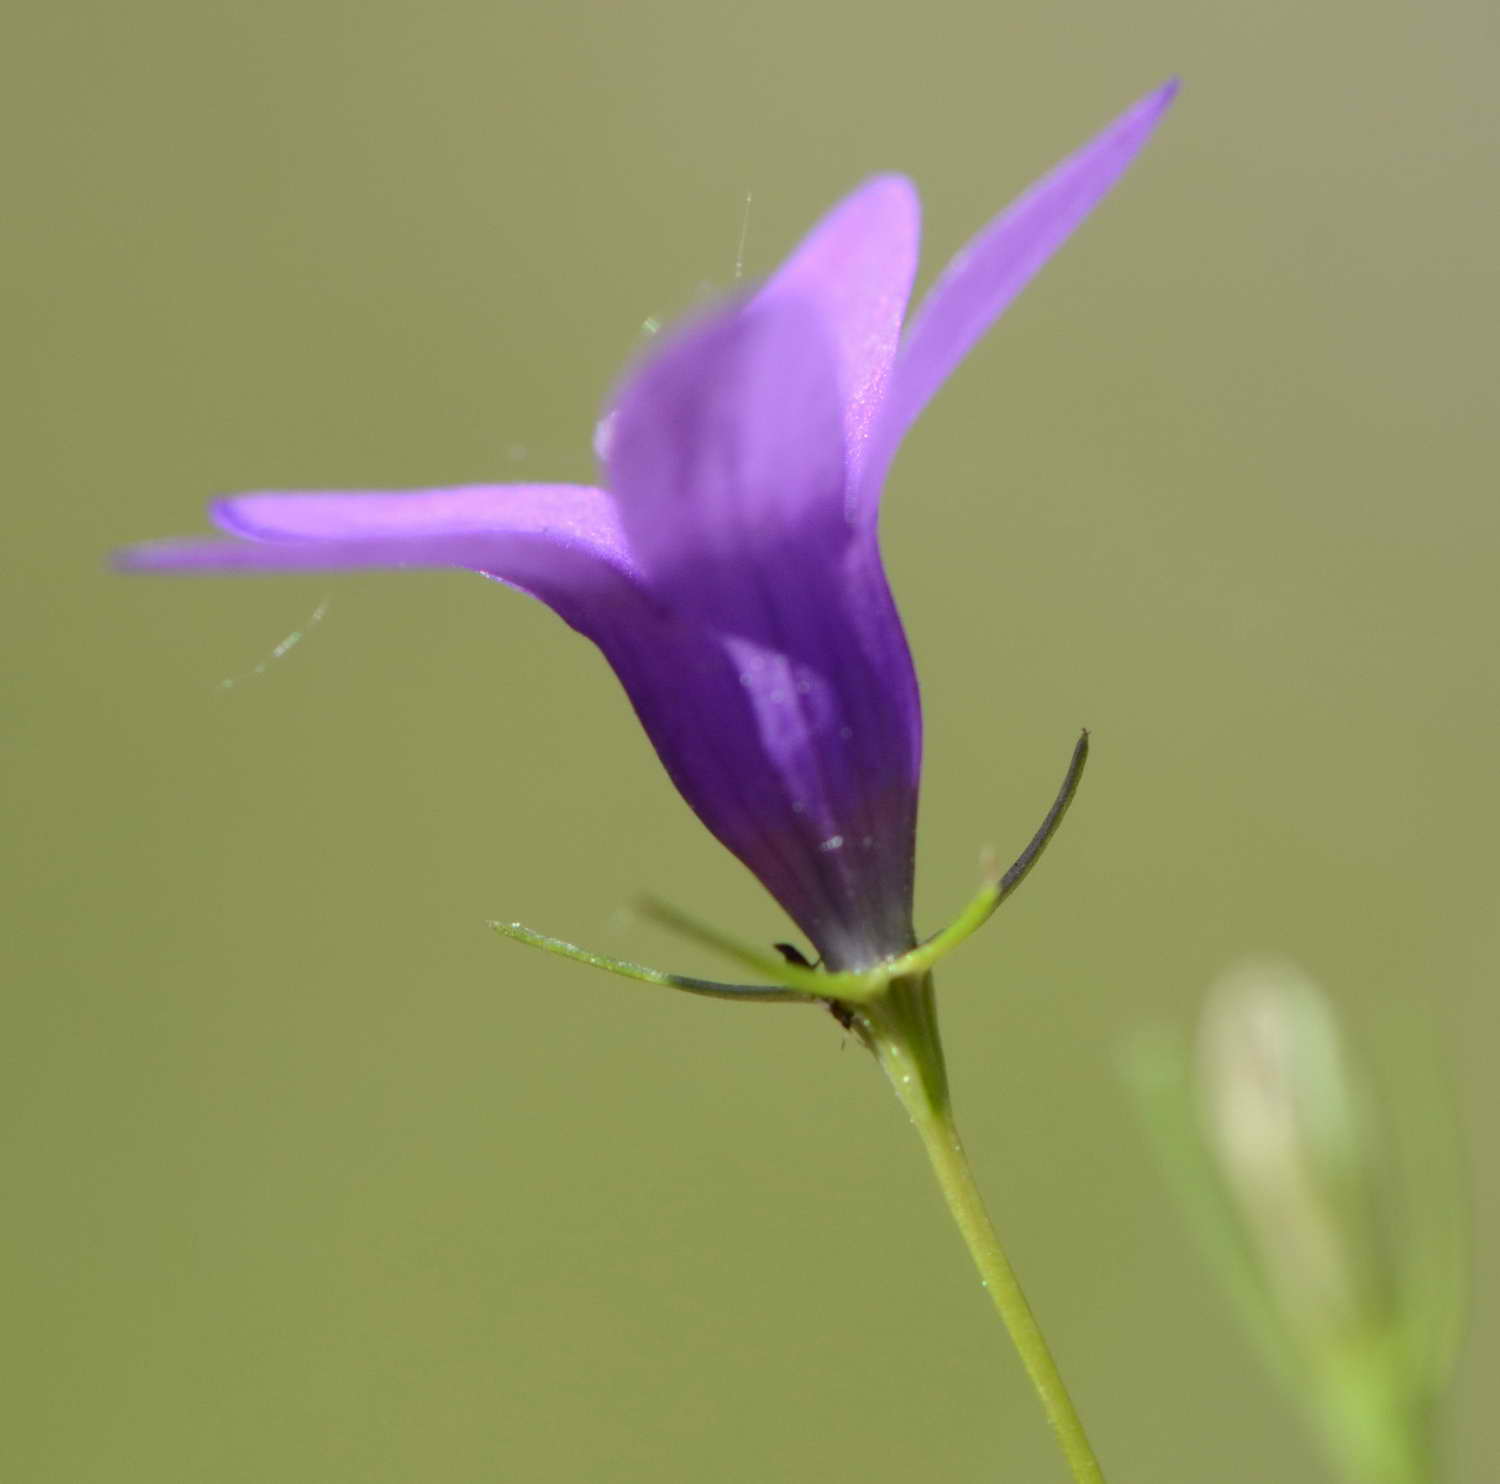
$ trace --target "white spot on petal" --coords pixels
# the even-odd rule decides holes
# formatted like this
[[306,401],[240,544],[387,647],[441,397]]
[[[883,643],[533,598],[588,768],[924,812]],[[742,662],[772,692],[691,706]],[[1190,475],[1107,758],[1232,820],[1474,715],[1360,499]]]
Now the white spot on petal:
[[840,834],[835,834],[820,842],[818,849],[824,852],[833,852],[839,850],[844,844],[844,837]]
[[602,462],[607,462],[612,441],[614,424],[617,414],[611,410],[596,425],[593,437],[593,447],[596,457]]

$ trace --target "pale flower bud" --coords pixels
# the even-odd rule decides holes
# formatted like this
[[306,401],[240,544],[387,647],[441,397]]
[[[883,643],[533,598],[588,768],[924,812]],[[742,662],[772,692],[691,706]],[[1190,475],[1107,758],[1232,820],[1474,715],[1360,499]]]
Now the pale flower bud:
[[1199,1033],[1197,1086],[1203,1127],[1285,1323],[1308,1344],[1337,1346],[1384,1324],[1390,1295],[1368,1121],[1361,1095],[1351,1077],[1336,1021],[1320,991],[1293,965],[1269,960],[1244,964],[1222,977],[1209,997]]

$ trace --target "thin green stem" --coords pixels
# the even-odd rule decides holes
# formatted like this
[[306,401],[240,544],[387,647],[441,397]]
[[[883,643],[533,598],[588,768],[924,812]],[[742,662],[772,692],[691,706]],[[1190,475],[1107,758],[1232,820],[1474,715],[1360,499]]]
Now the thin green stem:
[[856,1024],[875,1053],[920,1136],[950,1212],[1040,1400],[1076,1484],[1104,1484],[1104,1475],[1058,1368],[984,1204],[954,1122],[929,975],[894,983],[887,998],[858,1010]]
[[1314,1421],[1319,1424],[1328,1447],[1347,1478],[1366,1484],[1435,1484],[1440,1476],[1429,1417],[1413,1415],[1409,1397],[1395,1394],[1385,1377],[1329,1376],[1317,1376],[1312,1394]]

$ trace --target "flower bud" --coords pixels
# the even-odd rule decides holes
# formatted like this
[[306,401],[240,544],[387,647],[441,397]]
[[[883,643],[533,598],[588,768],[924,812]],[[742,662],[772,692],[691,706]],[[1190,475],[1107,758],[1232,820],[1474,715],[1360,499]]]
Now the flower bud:
[[[1251,1320],[1351,1484],[1418,1484],[1433,1477],[1432,1411],[1448,1376],[1463,1303],[1462,1217],[1457,1189],[1423,1177],[1423,1210],[1398,1178],[1396,1154],[1347,1049],[1330,1002],[1295,965],[1268,960],[1242,964],[1224,975],[1209,994],[1190,1067],[1182,1060],[1178,1109],[1181,1148],[1196,1148],[1200,1155],[1178,1181],[1225,1218],[1212,1228]],[[1425,1110],[1410,1105],[1400,1111],[1407,1130]]]
[[1382,1197],[1367,1106],[1352,1076],[1331,1007],[1306,975],[1290,964],[1265,961],[1243,964],[1222,977],[1209,996],[1197,1042],[1197,1094],[1204,1135],[1239,1214],[1262,1275],[1287,1326],[1304,1346],[1341,1347],[1386,1326],[1392,1286],[1381,1216]]

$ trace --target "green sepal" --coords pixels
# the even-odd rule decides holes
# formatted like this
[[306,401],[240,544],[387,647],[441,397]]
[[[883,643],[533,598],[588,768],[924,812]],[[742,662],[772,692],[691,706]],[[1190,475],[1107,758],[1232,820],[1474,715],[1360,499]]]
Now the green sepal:
[[934,965],[978,930],[1028,875],[1057,831],[1077,791],[1089,751],[1088,731],[1080,733],[1057,797],[1026,849],[1002,875],[992,873],[950,926],[903,954],[858,971],[828,971],[801,965],[747,943],[659,900],[647,898],[638,905],[643,915],[692,942],[705,946],[772,981],[769,985],[738,985],[677,975],[594,952],[514,923],[491,922],[495,931],[529,945],[624,977],[718,998],[778,1002],[836,1002],[848,1005],[869,1004],[884,997],[893,982],[924,978]]
[[802,967],[753,947],[666,904],[650,898],[641,904],[642,914],[668,928],[782,984],[812,996],[858,1004],[880,997],[893,980],[924,976],[938,962],[981,928],[1031,871],[1058,830],[1079,788],[1089,751],[1089,734],[1085,729],[1076,742],[1059,793],[1027,847],[1003,874],[990,874],[976,894],[947,927],[904,954],[862,971],[829,972]]
[[744,1001],[807,1003],[810,997],[806,994],[780,985],[744,985],[727,983],[674,974],[625,960],[596,953],[560,939],[541,934],[521,924],[495,921],[488,924],[498,933],[528,945],[632,980],[661,985],[708,997]]

